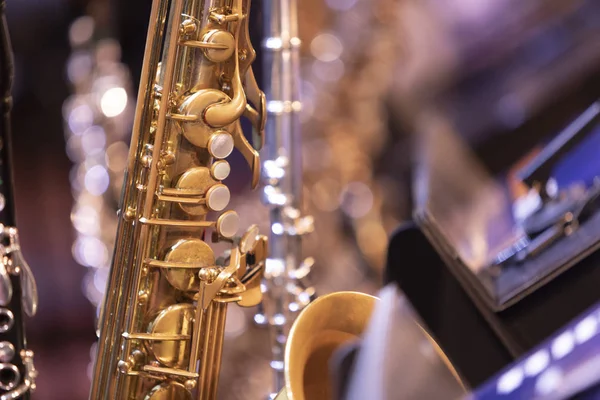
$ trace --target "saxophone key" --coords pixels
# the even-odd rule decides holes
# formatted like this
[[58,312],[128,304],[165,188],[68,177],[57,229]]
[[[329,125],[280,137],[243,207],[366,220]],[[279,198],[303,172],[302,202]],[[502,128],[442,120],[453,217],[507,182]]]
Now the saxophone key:
[[245,116],[250,119],[258,135],[258,141],[254,142],[253,145],[256,150],[261,150],[264,145],[264,132],[266,123],[267,109],[267,103],[265,94],[259,88],[254,74],[252,69],[248,69],[245,76],[244,83],[248,99],[254,106],[254,108],[247,106]]
[[252,271],[252,274],[247,274],[242,281],[245,289],[242,293],[239,294],[240,298],[237,302],[238,305],[242,307],[252,307],[256,306],[260,304],[262,300],[262,295],[261,282],[263,278],[263,268],[258,268]]
[[219,235],[225,238],[233,238],[237,233],[239,229],[239,218],[238,214],[234,211],[227,211],[221,215],[218,219],[216,223],[216,230]]
[[224,160],[220,160],[215,162],[211,165],[210,172],[211,176],[217,181],[221,181],[227,178],[231,172],[231,168],[228,162]]
[[[203,37],[203,42],[211,45],[204,48],[204,55],[209,60],[216,63],[221,63],[227,61],[233,54],[235,50],[235,39],[231,33],[224,30],[215,29],[207,32]],[[219,48],[215,46],[220,46]]]
[[222,211],[229,204],[230,198],[230,192],[228,188],[213,178],[213,174],[220,176],[226,175],[227,171],[223,171],[223,169],[228,169],[228,165],[219,164],[215,173],[210,168],[200,167],[191,168],[181,175],[176,184],[175,188],[163,188],[161,192],[158,196],[159,200],[164,201],[177,202],[183,211],[190,215],[200,216],[204,215],[209,211]]
[[144,342],[146,347],[152,354],[157,361],[163,366],[180,369],[186,367],[188,363],[190,348],[190,340],[193,330],[193,323],[195,312],[195,308],[193,304],[187,303],[180,303],[168,307],[161,311],[148,328],[148,333],[159,337],[163,335],[172,336],[182,335],[184,338],[177,340],[153,340]]
[[257,150],[253,147],[250,144],[244,135],[239,121],[234,124],[232,134],[235,146],[245,159],[251,169],[252,175],[251,187],[254,189],[258,184],[260,179],[261,169],[260,158]]
[[185,228],[215,228],[216,232],[215,233],[221,238],[230,239],[234,237],[239,229],[239,215],[234,211],[229,210],[225,212],[218,217],[217,221],[195,221],[170,219],[152,218],[140,218],[139,221],[141,224],[148,225],[172,227]]
[[148,394],[143,400],[170,400],[174,399],[183,400],[192,400],[192,395],[189,388],[187,386],[177,382],[171,382],[165,383],[155,386]]
[[259,233],[259,229],[257,225],[251,225],[240,239],[239,244],[239,249],[243,254],[253,252],[257,245],[260,237]]
[[[228,135],[227,131],[223,129],[236,120],[225,119],[210,123],[206,116],[207,110],[211,105],[229,103],[233,100],[224,91],[213,89],[202,89],[184,98],[178,109],[178,113],[173,113],[169,114],[169,118],[179,122],[182,130],[183,136],[191,143],[196,146],[208,149],[212,155],[218,158],[224,158],[231,154],[223,151],[224,149],[233,148],[233,143],[224,136],[219,136],[213,138],[214,135]],[[220,155],[226,153],[223,157]],[[244,109],[246,105],[244,101]]]
[[234,141],[231,135],[228,131],[223,130],[219,130],[211,134],[206,147],[211,155],[217,159],[221,159],[225,158],[229,156],[233,150],[234,146]]
[[[217,184],[207,190],[205,197],[187,197],[179,196],[185,194],[194,195],[199,192],[191,191],[178,191],[170,192],[175,194],[174,196],[162,195],[157,196],[162,201],[179,202],[183,209],[187,211],[187,207],[190,207],[200,205],[205,205],[209,211],[221,211],[226,207],[229,202],[230,196],[229,190],[225,185]],[[206,214],[206,211],[198,213],[198,215],[202,215]],[[193,214],[192,212],[188,212],[189,214]]]
[[191,264],[195,268],[168,268],[164,270],[165,277],[173,287],[183,292],[198,291],[200,284],[200,280],[198,276],[198,272],[203,269],[215,265],[215,256],[213,251],[207,243],[199,239],[194,238],[190,239],[183,239],[179,241],[169,249],[165,256],[164,261],[167,263],[174,263]]

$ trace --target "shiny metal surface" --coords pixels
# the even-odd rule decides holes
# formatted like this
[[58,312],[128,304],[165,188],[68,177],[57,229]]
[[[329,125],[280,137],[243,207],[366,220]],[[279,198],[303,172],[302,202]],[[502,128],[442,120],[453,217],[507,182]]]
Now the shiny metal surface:
[[0,389],[8,391],[14,389],[19,383],[21,379],[21,374],[19,370],[16,365],[8,363],[0,363]]
[[298,24],[297,5],[295,0],[269,0],[264,2],[264,14],[265,36],[263,40],[267,106],[268,117],[265,133],[267,145],[263,155],[263,200],[269,209],[270,223],[270,253],[266,263],[264,296],[259,312],[255,317],[255,322],[268,327],[272,357],[270,363],[274,373],[273,393],[277,393],[284,385],[284,353],[287,333],[297,313],[311,301],[316,293],[306,279],[314,262],[312,258],[304,259],[302,247],[302,236],[313,231],[313,217],[302,215],[303,205],[302,150],[300,119],[301,104],[300,93],[301,78],[300,73],[300,50],[301,42],[298,36]]
[[0,207],[0,306],[0,341],[2,345],[0,369],[0,400],[13,399],[28,400],[31,392],[36,388],[34,380],[37,374],[32,362],[33,352],[27,349],[24,325],[25,316],[35,316],[38,305],[38,295],[36,283],[30,268],[22,253],[14,210],[15,206],[12,170],[13,168],[11,118],[13,100],[12,93],[14,74],[14,56],[5,13],[6,1],[0,1],[0,171],[0,191],[2,195]]
[[[260,290],[255,289],[262,276],[268,241],[252,227],[238,238],[239,216],[229,209],[212,221],[212,212],[225,208],[229,200],[226,188],[215,176],[225,176],[223,162],[213,168],[215,160],[228,156],[231,142],[251,166],[253,187],[258,183],[260,164],[257,150],[245,139],[239,120],[244,115],[251,119],[260,136],[264,125],[264,96],[256,86],[250,66],[255,56],[248,37],[249,0],[211,1],[157,0],[153,2],[132,137],[124,184],[116,246],[100,322],[100,336],[90,399],[216,399],[228,303],[235,302],[243,306],[253,306],[260,302]],[[215,257],[215,249],[207,244],[209,239],[230,248],[220,257]]]
[[362,339],[359,351],[354,361],[343,400],[359,400],[367,398],[371,400],[449,399],[462,398],[466,391],[461,378],[443,351],[424,327],[413,307],[394,284],[385,286],[378,294],[380,300],[376,305]]
[[36,389],[35,379],[37,376],[37,372],[33,364],[33,352],[30,350],[21,350],[20,355],[24,368],[24,374],[22,375],[20,370],[13,364],[8,364],[4,363],[0,364],[0,374],[2,369],[4,369],[10,373],[6,382],[1,383],[0,389],[8,391],[0,395],[0,400],[7,400],[20,399],[24,396],[27,396]]
[[11,274],[19,277],[22,294],[21,299],[21,304],[23,312],[28,316],[32,317],[36,314],[38,305],[38,299],[37,286],[32,271],[22,253],[17,229],[13,227],[8,227],[0,225],[1,232],[0,239],[8,241],[7,245],[3,247],[3,256],[4,270]]
[[329,371],[329,361],[336,349],[343,345],[360,339],[367,326],[378,298],[365,294],[356,292],[338,292],[321,296],[303,310],[293,324],[289,334],[285,352],[285,387],[275,399],[282,400],[325,400],[333,398],[332,389],[332,384]]

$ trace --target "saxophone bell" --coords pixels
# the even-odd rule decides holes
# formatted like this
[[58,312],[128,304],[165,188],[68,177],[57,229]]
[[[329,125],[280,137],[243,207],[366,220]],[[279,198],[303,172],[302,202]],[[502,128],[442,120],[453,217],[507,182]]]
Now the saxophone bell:
[[333,387],[329,369],[329,362],[336,350],[344,345],[359,340],[366,328],[378,298],[366,294],[357,292],[337,292],[319,297],[302,311],[297,318],[291,328],[285,350],[285,365],[284,370],[285,386],[276,397],[277,400],[327,400],[333,398]]

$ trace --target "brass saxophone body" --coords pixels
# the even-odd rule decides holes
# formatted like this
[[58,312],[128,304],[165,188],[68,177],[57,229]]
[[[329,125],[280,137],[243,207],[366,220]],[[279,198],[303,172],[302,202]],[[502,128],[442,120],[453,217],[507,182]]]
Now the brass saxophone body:
[[[258,150],[261,146],[266,114],[264,94],[259,90],[250,66],[256,55],[249,41],[248,21],[250,0],[153,0],[127,169],[125,174],[117,239],[99,327],[99,340],[90,399],[216,399],[227,304],[235,301],[242,306],[254,306],[261,301],[261,284],[268,241],[253,225],[240,237],[238,233],[239,218],[233,210],[225,211],[230,198],[229,189],[222,182],[230,173],[231,167],[225,159],[236,147],[252,169],[252,187],[256,186],[260,178]],[[253,147],[244,137],[239,119],[243,116],[250,120],[256,133]],[[207,239],[229,248],[218,258]]]

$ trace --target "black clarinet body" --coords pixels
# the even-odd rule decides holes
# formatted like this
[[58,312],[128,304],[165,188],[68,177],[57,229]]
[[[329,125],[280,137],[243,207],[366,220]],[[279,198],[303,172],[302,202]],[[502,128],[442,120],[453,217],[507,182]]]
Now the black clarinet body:
[[11,132],[12,85],[14,72],[14,65],[12,49],[5,13],[5,0],[0,0],[0,91],[1,95],[0,152],[0,296],[0,400],[17,399],[30,399],[30,393],[34,389],[36,372],[33,363],[33,352],[26,348],[24,315],[34,316],[37,306],[37,293],[35,283],[30,270],[23,257],[20,248],[16,223],[12,173]]

